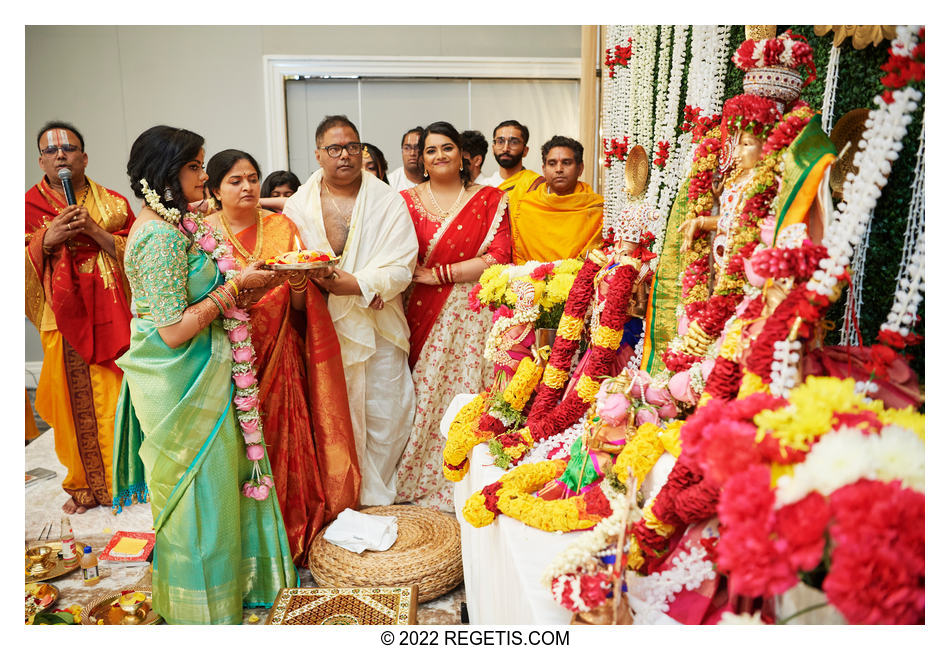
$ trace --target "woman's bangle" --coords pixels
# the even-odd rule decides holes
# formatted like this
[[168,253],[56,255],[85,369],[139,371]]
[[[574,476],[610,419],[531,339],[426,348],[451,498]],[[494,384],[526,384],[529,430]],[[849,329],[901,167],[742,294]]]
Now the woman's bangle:
[[292,278],[288,280],[288,284],[293,291],[297,293],[304,293],[309,282],[308,278],[305,275],[300,282],[295,282]]
[[236,301],[240,293],[240,289],[235,279],[230,279],[232,280],[228,280],[226,284],[230,285],[234,291],[234,297]]
[[445,266],[447,278],[449,283],[454,283],[452,264],[449,264]]
[[441,276],[440,272],[442,267],[436,266],[431,269],[434,275],[437,284],[444,284],[444,280]]
[[222,315],[224,313],[225,309],[216,295],[216,290],[211,292],[207,296],[217,308]]

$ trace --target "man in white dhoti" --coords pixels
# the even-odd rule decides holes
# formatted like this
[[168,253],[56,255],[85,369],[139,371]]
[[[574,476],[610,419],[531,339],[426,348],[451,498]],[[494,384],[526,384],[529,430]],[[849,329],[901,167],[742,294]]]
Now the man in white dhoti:
[[361,505],[391,505],[395,498],[395,471],[411,428],[415,403],[414,390],[408,365],[409,331],[400,296],[411,280],[418,252],[417,238],[406,204],[396,191],[362,168],[362,147],[355,125],[343,115],[325,117],[316,130],[316,158],[321,167],[286,202],[283,212],[297,224],[304,247],[342,255],[333,277],[316,281],[329,293],[327,305],[340,343],[353,429],[362,473]]

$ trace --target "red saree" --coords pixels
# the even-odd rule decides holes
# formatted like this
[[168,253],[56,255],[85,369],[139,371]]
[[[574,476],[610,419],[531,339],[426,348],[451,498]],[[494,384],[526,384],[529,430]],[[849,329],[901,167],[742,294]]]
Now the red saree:
[[[489,255],[496,263],[507,264],[511,257],[511,241],[507,207],[502,213],[498,212],[499,203],[506,196],[503,191],[491,187],[482,187],[455,216],[443,220],[427,211],[420,200],[415,188],[400,192],[408,206],[415,228],[419,245],[418,266],[431,267],[463,261],[482,255]],[[410,330],[409,368],[414,367],[425,342],[450,293],[446,287],[413,283],[407,299],[406,315]]]
[[53,328],[42,326],[44,303],[51,309],[58,330],[86,364],[104,365],[118,371],[113,361],[128,349],[130,336],[129,287],[123,271],[125,242],[134,217],[127,200],[123,196],[87,180],[89,190],[83,201],[92,219],[115,237],[116,257],[105,254],[91,237],[80,235],[58,248],[50,255],[43,255],[42,242],[48,222],[66,206],[65,199],[43,179],[25,194],[26,213],[27,283],[27,314],[40,331]]
[[[344,509],[359,507],[360,474],[350,417],[339,345],[324,297],[312,282],[307,291],[305,312],[294,310],[291,304],[289,287],[285,284],[272,290],[251,308],[252,340],[256,351],[264,435],[273,472],[278,499],[295,565],[305,566],[310,545],[315,535]],[[260,257],[266,258],[295,249],[296,226],[282,214],[267,214],[262,221],[263,245]],[[256,227],[249,227],[234,235],[245,250],[253,251],[256,243]],[[236,248],[235,257],[242,263],[247,261]]]

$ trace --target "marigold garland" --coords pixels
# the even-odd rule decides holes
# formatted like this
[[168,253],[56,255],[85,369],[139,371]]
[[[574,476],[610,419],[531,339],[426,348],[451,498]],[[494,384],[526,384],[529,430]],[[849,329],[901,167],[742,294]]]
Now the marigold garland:
[[443,453],[443,473],[448,480],[458,483],[467,473],[469,468],[468,453],[476,445],[484,440],[481,436],[477,426],[486,402],[486,392],[477,396],[460,410],[451,423]]
[[463,509],[463,516],[472,525],[477,528],[490,524],[499,512],[498,504],[500,500],[499,494],[506,486],[513,487],[519,491],[535,491],[551,480],[562,474],[567,466],[566,460],[551,460],[538,463],[527,464],[516,468],[506,473],[497,481],[483,488],[469,497]]
[[[572,391],[557,406],[552,408],[554,400],[549,397],[554,391],[547,392],[542,403],[542,391],[551,387],[542,384],[528,418],[527,425],[508,441],[502,441],[502,449],[495,448],[496,464],[501,464],[507,458],[517,462],[534,443],[563,431],[580,417],[595,398],[601,383],[594,378],[609,375],[611,362],[615,357],[617,347],[592,344],[590,350],[591,355],[584,372]],[[610,285],[598,328],[605,327],[612,330],[622,330],[628,318],[627,310],[637,272],[631,264],[620,264]],[[591,338],[597,341],[597,331]],[[556,349],[550,360],[555,358]]]

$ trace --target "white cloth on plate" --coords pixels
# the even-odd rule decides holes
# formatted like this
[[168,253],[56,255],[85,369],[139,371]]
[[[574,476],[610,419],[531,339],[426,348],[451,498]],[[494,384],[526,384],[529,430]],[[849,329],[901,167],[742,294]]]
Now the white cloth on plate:
[[337,516],[324,533],[325,540],[347,550],[357,553],[361,553],[366,550],[385,551],[389,549],[396,540],[398,532],[398,522],[395,516],[372,515],[358,512],[348,508]]

